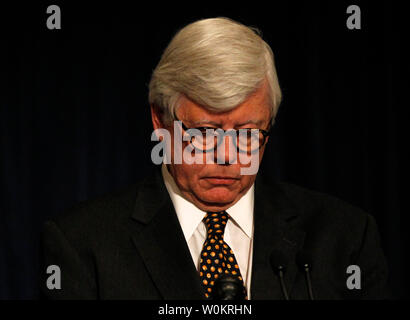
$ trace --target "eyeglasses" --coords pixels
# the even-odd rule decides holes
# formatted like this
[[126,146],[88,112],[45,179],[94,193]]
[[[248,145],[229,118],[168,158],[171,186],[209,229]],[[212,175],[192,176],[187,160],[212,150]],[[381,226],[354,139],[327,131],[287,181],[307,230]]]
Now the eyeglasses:
[[189,128],[180,120],[174,115],[176,121],[180,121],[183,129],[189,136],[189,141],[196,150],[203,152],[208,152],[215,151],[219,145],[223,142],[225,136],[231,136],[234,145],[237,149],[238,152],[251,154],[259,151],[266,142],[267,138],[270,134],[271,126],[266,130],[250,128],[238,129],[239,130],[232,129],[224,130],[220,128],[206,127],[201,127]]

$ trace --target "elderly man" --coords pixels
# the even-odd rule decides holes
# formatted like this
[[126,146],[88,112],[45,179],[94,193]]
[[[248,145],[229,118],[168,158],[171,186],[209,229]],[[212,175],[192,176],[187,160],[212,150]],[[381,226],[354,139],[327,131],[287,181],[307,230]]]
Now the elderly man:
[[[149,99],[154,129],[153,137],[166,145],[162,168],[127,190],[82,203],[65,215],[45,224],[43,241],[44,247],[43,292],[46,297],[57,299],[219,299],[227,294],[234,299],[386,299],[387,270],[374,220],[371,216],[337,199],[288,184],[263,182],[257,173],[281,99],[281,94],[271,49],[255,30],[226,18],[198,20],[179,31],[166,49],[152,75],[149,90]],[[47,285],[45,269],[51,264],[61,269],[61,289],[54,289]]]

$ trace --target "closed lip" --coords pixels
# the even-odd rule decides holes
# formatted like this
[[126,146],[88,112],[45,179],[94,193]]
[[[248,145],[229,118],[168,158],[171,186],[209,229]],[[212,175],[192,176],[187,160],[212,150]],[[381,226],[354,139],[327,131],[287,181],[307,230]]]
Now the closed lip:
[[208,179],[224,179],[236,180],[240,179],[236,177],[224,176],[208,176],[203,178]]
[[214,176],[210,177],[205,177],[205,181],[213,185],[226,186],[235,184],[239,179],[239,178],[232,177],[226,176]]

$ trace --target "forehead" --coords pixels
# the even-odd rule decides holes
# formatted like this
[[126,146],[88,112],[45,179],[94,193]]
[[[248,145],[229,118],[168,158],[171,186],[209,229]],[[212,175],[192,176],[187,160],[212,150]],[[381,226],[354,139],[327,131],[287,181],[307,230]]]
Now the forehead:
[[218,113],[209,110],[184,96],[181,98],[180,105],[177,111],[178,117],[186,121],[197,121],[208,120],[220,124],[228,124],[230,123],[235,124],[249,122],[269,122],[271,116],[271,112],[266,86],[262,86],[251,95],[241,104],[235,108],[226,112]]

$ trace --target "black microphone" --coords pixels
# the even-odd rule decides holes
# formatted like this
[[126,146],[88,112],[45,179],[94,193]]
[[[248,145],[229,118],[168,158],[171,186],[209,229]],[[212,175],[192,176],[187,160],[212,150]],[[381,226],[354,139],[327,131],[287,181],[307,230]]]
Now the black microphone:
[[308,295],[310,300],[314,300],[313,290],[312,287],[310,273],[312,269],[312,260],[311,256],[308,252],[304,251],[302,251],[298,253],[296,260],[297,264],[302,271],[305,275],[305,279],[308,292]]
[[245,289],[242,282],[236,277],[230,276],[232,275],[222,274],[215,282],[213,292],[213,300],[245,300],[246,294]]
[[275,273],[279,278],[279,280],[282,292],[283,295],[285,300],[289,300],[289,296],[284,282],[284,274],[286,270],[287,260],[285,256],[282,251],[276,250],[271,253],[270,258],[270,263]]

